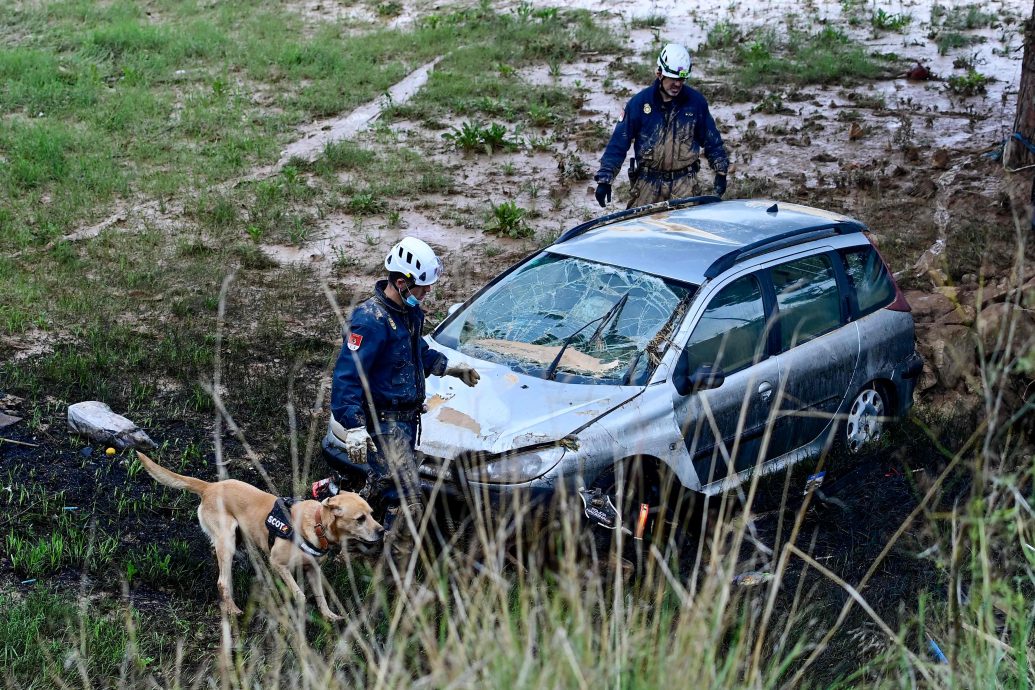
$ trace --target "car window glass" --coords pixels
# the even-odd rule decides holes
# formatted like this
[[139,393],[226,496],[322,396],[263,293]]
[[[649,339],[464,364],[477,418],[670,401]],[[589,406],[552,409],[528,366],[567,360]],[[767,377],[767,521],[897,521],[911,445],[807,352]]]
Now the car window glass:
[[545,253],[498,282],[459,313],[435,337],[440,342],[475,357],[495,361],[531,375],[544,375],[566,341],[570,339],[555,372],[556,379],[579,383],[645,383],[668,343],[664,334],[678,324],[678,318],[693,292],[694,287],[629,269]]
[[786,351],[797,344],[809,340],[832,330],[840,325],[841,319],[839,293],[832,265],[828,256],[820,254],[789,262],[770,269],[776,294],[782,350]]
[[872,246],[864,246],[840,251],[849,282],[854,290],[860,315],[868,314],[892,302],[895,295],[894,286],[882,259]]
[[760,288],[754,276],[745,276],[724,287],[710,302],[694,330],[687,345],[690,373],[705,364],[721,367],[728,374],[752,363],[764,349],[765,333],[765,315]]

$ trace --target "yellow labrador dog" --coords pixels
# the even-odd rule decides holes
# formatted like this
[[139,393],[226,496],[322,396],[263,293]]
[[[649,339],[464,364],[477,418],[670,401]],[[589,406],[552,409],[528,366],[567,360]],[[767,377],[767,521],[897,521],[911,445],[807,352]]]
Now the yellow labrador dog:
[[231,570],[238,531],[254,548],[268,555],[271,566],[299,600],[304,600],[304,594],[292,575],[293,568],[301,566],[310,581],[319,611],[329,620],[336,621],[343,618],[330,610],[323,589],[323,575],[319,564],[334,547],[348,548],[350,540],[361,548],[383,543],[384,529],[372,516],[369,504],[356,493],[344,492],[323,501],[307,500],[288,503],[247,483],[235,480],[209,482],[175,473],[159,465],[139,451],[137,456],[145,469],[156,481],[170,487],[192,491],[201,497],[198,513],[200,525],[212,542],[217,559],[219,574],[217,584],[222,601],[228,613],[237,615],[242,613],[233,600]]

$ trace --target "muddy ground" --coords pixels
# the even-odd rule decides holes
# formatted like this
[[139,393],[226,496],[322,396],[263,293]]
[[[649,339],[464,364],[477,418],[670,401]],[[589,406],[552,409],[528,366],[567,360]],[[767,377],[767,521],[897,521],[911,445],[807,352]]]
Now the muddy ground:
[[[1007,175],[993,154],[1012,127],[1020,60],[1018,39],[1004,40],[1004,27],[981,29],[985,39],[964,56],[996,79],[982,93],[967,97],[951,94],[945,83],[961,53],[940,55],[927,35],[930,4],[903,2],[891,9],[918,17],[905,32],[875,32],[866,24],[853,31],[873,49],[901,54],[904,72],[845,88],[837,85],[751,90],[749,100],[722,80],[722,66],[706,54],[698,59],[691,82],[709,97],[735,163],[727,198],[764,197],[817,206],[855,216],[873,229],[880,247],[914,304],[920,348],[928,362],[917,399],[921,423],[908,422],[892,433],[891,442],[855,463],[835,463],[824,490],[832,500],[812,500],[800,538],[820,561],[851,583],[859,580],[947,460],[920,429],[925,425],[946,449],[958,448],[981,412],[980,386],[972,347],[954,347],[972,332],[979,315],[1032,276],[1011,274],[1018,227],[1027,228],[1025,199],[1031,178]],[[317,233],[304,245],[267,245],[262,249],[279,264],[299,263],[312,270],[311,295],[287,323],[288,337],[311,343],[310,357],[289,363],[272,344],[224,379],[277,373],[275,387],[292,380],[304,471],[293,476],[290,444],[266,431],[248,439],[205,416],[164,408],[159,395],[151,417],[140,421],[168,455],[190,455],[186,470],[213,475],[216,457],[226,457],[231,475],[263,486],[255,458],[278,480],[283,494],[324,472],[314,441],[326,420],[319,386],[338,347],[337,320],[321,289],[326,285],[342,306],[366,296],[387,247],[408,233],[426,240],[443,255],[446,271],[428,307],[434,315],[467,296],[495,274],[559,232],[598,213],[590,181],[565,179],[559,166],[574,156],[592,173],[607,136],[626,99],[650,79],[649,64],[636,56],[656,51],[657,40],[683,40],[696,52],[712,23],[726,16],[749,32],[800,10],[797,3],[698,3],[692,11],[675,2],[625,3],[617,14],[612,3],[575,1],[623,27],[634,69],[624,70],[614,60],[588,55],[561,66],[558,73],[534,72],[520,76],[587,90],[577,129],[541,132],[556,143],[552,151],[462,155],[425,123],[382,117],[374,127],[353,126],[362,118],[348,116],[307,126],[288,155],[304,157],[323,148],[322,135],[332,131],[372,147],[382,146],[386,127],[398,143],[459,172],[456,193],[429,195],[394,219],[334,212],[321,219]],[[123,500],[144,498],[155,490],[147,476],[132,474],[128,455],[104,456],[103,448],[66,435],[64,401],[23,400],[9,395],[0,402],[0,412],[21,417],[36,415],[34,432],[25,421],[3,429],[0,474],[11,491],[31,472],[31,483],[45,494],[62,495],[63,508],[102,532],[119,535],[123,554],[150,544],[193,563],[192,577],[130,585],[129,599],[145,612],[187,607],[209,617],[215,610],[215,570],[189,500],[125,512]],[[924,555],[937,538],[920,524],[899,541],[870,584],[866,596],[891,625],[908,620],[917,592],[938,588],[940,572]],[[858,656],[878,654],[884,642],[867,618],[857,611],[837,638],[825,668],[831,678],[855,666]],[[777,540],[779,516],[795,513],[806,468],[791,476],[792,500],[783,507],[784,474],[765,480],[756,519],[757,539],[771,545]],[[485,206],[509,199],[536,211],[534,239],[516,240],[483,234],[480,225]],[[78,235],[132,231],[139,223],[176,222],[176,210],[127,203],[108,220]],[[88,574],[66,569],[51,578],[55,586],[119,596],[123,573]],[[845,595],[829,581],[811,580],[806,587],[822,614],[836,613]],[[305,2],[303,11],[321,20],[360,8]],[[26,592],[31,586],[1,557],[0,576],[6,586]],[[961,475],[950,482],[938,505],[949,505],[968,490],[968,479]],[[28,337],[8,348],[27,361],[41,348]],[[392,24],[403,25],[429,8],[406,3]],[[935,78],[913,81],[904,73],[916,61],[928,65]],[[668,17],[665,26],[630,28],[630,20],[651,15]],[[817,10],[832,22],[840,21],[847,3],[830,3]],[[745,557],[744,568],[766,569],[762,552]],[[287,159],[254,172],[252,180],[275,174]],[[341,250],[358,259],[343,270],[334,263]],[[996,10],[1022,16],[1022,4],[1003,2]],[[396,104],[420,86],[409,84],[394,94]],[[195,643],[203,650],[216,642],[205,635]],[[230,331],[252,324],[228,323]]]

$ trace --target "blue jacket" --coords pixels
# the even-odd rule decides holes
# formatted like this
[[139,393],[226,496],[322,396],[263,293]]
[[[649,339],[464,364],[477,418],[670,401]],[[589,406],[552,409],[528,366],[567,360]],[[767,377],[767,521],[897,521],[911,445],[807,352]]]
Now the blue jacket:
[[430,348],[422,337],[424,315],[420,307],[398,306],[385,296],[384,290],[388,281],[383,279],[375,285],[375,295],[356,307],[344,332],[344,342],[334,370],[331,393],[331,411],[335,419],[347,429],[364,426],[368,423],[367,402],[360,373],[365,375],[375,410],[410,409],[423,405],[425,398],[425,377],[431,374],[443,376],[448,364],[446,356]]
[[679,170],[693,164],[702,149],[715,173],[727,174],[729,161],[721,136],[710,113],[706,99],[697,91],[685,85],[677,96],[668,103],[663,102],[660,92],[660,80],[655,80],[654,84],[634,96],[627,104],[601,159],[600,168],[595,177],[597,182],[611,182],[618,173],[631,144],[634,149],[634,156],[640,168],[660,170]]

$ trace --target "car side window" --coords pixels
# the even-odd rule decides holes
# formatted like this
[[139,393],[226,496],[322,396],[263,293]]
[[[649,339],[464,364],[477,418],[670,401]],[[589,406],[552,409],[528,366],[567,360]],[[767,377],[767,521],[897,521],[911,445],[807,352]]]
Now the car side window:
[[827,254],[819,254],[792,261],[772,268],[771,275],[775,291],[781,337],[781,351],[786,351],[798,344],[827,333],[841,325],[840,297],[832,263]]
[[705,364],[721,367],[728,374],[752,364],[765,349],[765,315],[761,292],[757,279],[750,274],[736,280],[720,290],[711,300],[694,330],[687,344],[690,372]]
[[886,267],[878,252],[871,246],[864,246],[839,251],[846,273],[855,295],[860,317],[890,304],[895,299],[895,289]]

